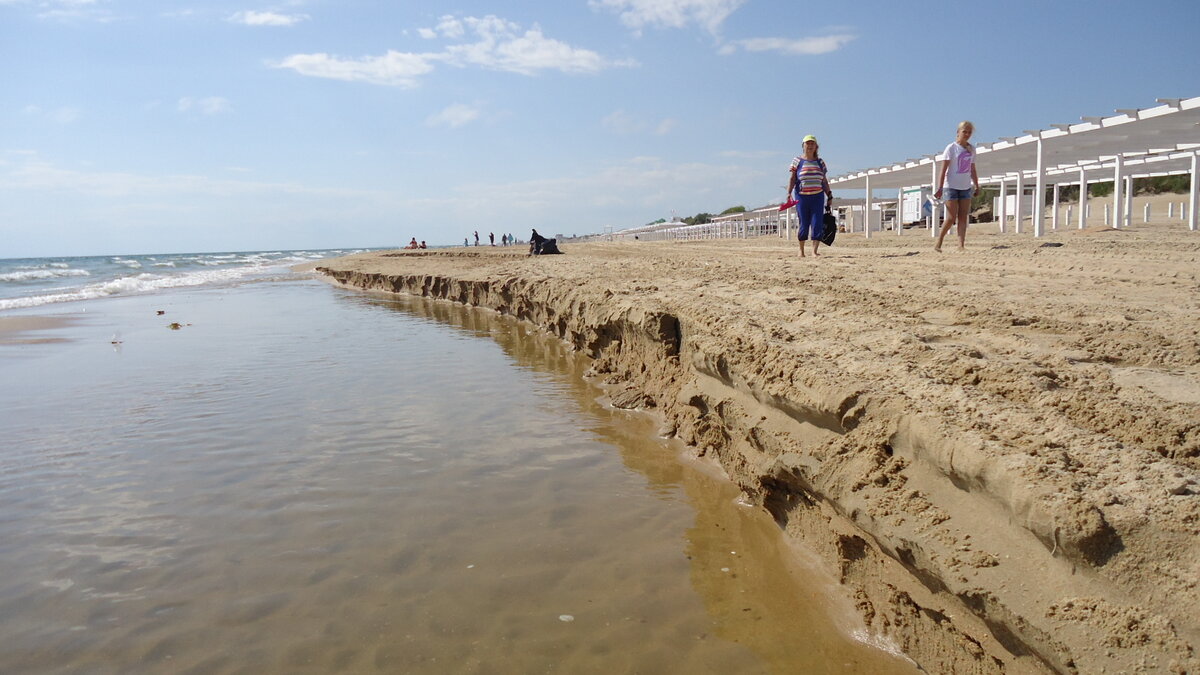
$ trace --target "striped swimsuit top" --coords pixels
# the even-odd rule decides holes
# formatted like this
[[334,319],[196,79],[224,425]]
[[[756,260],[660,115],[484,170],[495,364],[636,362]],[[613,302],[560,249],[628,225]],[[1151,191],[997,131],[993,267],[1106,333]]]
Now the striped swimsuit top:
[[824,192],[824,179],[826,172],[826,167],[822,159],[808,160],[801,157],[796,159],[796,182],[799,195],[809,195]]

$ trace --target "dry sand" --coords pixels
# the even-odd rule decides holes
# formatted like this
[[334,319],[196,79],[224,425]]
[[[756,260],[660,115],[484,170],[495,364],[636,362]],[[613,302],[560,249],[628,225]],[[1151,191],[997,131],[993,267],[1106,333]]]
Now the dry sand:
[[527,257],[522,249],[488,248],[361,254],[324,263],[321,271],[353,287],[415,294],[488,307],[538,324],[594,358],[593,373],[611,387],[613,404],[660,414],[664,428],[722,466],[731,480],[774,517],[786,533],[818,552],[836,569],[869,626],[897,642],[929,672],[1200,672],[1200,370],[1200,235],[1175,221],[1116,229],[1060,230],[1043,239],[995,233],[995,225],[972,225],[965,254],[948,242],[940,256],[925,231],[844,236],[819,259],[798,259],[794,243],[776,239],[566,245],[563,256]]

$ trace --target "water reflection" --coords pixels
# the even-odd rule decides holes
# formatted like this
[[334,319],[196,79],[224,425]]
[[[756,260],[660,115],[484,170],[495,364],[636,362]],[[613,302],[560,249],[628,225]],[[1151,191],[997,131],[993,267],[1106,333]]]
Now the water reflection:
[[[848,636],[865,632],[850,602],[818,560],[786,543],[775,523],[764,512],[740,504],[738,491],[715,467],[688,458],[681,445],[653,437],[657,421],[650,415],[630,413],[603,406],[601,391],[583,378],[590,360],[572,351],[566,344],[525,324],[489,311],[421,298],[365,296],[364,301],[453,327],[476,337],[491,337],[517,366],[541,373],[554,380],[594,422],[586,430],[618,452],[624,467],[648,480],[647,490],[665,500],[683,501],[694,510],[694,524],[686,530],[678,546],[686,557],[692,589],[699,594],[711,619],[711,635],[702,631],[693,638],[701,641],[717,637],[750,648],[774,672],[837,673],[905,673],[918,671],[905,659],[868,647]],[[564,520],[584,518],[583,514],[557,512]],[[749,664],[730,662],[726,667],[743,671]]]
[[[705,466],[680,460],[679,448],[655,438],[652,418],[605,408],[582,376],[589,363],[558,341],[492,313],[411,298],[389,299],[331,288],[322,282],[288,282],[175,295],[169,311],[193,325],[186,331],[167,331],[155,312],[161,299],[132,297],[98,304],[90,324],[68,329],[72,339],[2,363],[15,386],[0,390],[0,428],[0,671],[5,673],[648,672],[729,673],[792,672],[903,672],[903,663],[842,637],[838,596],[825,597],[829,578],[804,570],[763,513],[736,506],[733,487]],[[121,353],[112,352],[107,338],[117,329],[125,336]]]

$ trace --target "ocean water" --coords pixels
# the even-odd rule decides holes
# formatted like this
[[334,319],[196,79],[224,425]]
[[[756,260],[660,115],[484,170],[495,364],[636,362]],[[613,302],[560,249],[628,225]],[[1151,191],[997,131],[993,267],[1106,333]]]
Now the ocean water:
[[[655,420],[604,406],[601,391],[582,377],[588,362],[533,328],[490,312],[415,298],[388,297],[344,290],[275,265],[242,262],[215,269],[255,269],[192,285],[177,283],[81,300],[23,305],[1,312],[0,367],[0,672],[8,673],[633,673],[915,673],[913,666],[862,634],[850,605],[824,569],[784,541],[769,516],[739,503],[737,490],[709,466],[686,459],[680,447],[654,436]],[[5,262],[4,270],[89,270],[82,288],[142,274],[117,270],[111,258],[87,264],[66,260]],[[7,295],[29,301],[61,289]],[[281,252],[261,255],[279,261],[304,255]],[[204,274],[191,266],[174,274]]]
[[239,252],[14,259],[0,259],[0,311],[124,295],[149,294],[172,288],[229,286],[281,272],[296,264],[363,251],[368,249],[339,250]]

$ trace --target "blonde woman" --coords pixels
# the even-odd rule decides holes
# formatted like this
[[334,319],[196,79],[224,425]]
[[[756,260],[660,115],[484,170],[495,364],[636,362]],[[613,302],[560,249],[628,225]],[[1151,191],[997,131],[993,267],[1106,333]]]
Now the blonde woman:
[[975,150],[969,141],[975,129],[970,121],[963,121],[958,125],[956,140],[948,145],[939,159],[942,163],[939,173],[935,199],[944,201],[947,217],[937,239],[935,250],[940,253],[944,239],[952,226],[956,225],[960,251],[965,249],[965,241],[971,198],[979,192],[979,181],[975,164]]

